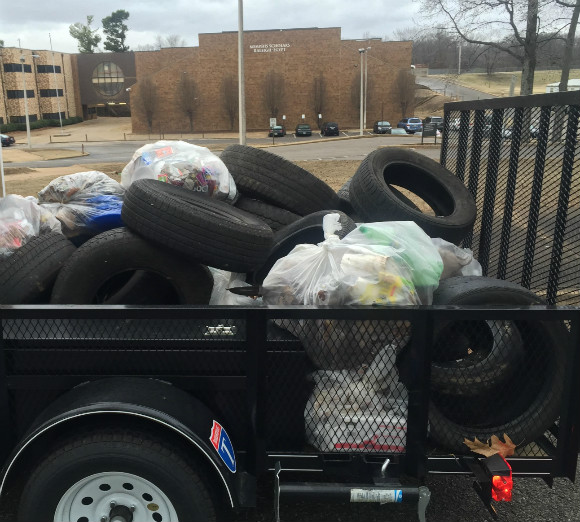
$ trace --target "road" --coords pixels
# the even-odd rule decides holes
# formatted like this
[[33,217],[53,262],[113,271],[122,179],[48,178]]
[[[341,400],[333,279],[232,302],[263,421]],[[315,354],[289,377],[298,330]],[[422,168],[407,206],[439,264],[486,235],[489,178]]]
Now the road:
[[[266,149],[291,161],[348,159],[353,160],[361,159],[377,148],[383,146],[409,145],[418,144],[417,150],[421,150],[427,155],[435,159],[439,159],[439,147],[421,149],[420,142],[420,136],[390,136],[386,135],[372,136],[367,138],[346,140],[326,139],[320,140],[304,138],[297,139],[289,135],[283,138],[276,138],[276,144],[285,146],[277,146]],[[43,146],[43,148],[53,148],[81,150],[81,145],[89,155],[70,158],[31,162],[14,162],[7,165],[11,167],[28,167],[32,168],[53,167],[67,167],[73,165],[114,162],[128,162],[137,149],[148,142],[122,141],[107,142],[54,144]],[[234,139],[195,140],[195,144],[202,146],[210,146],[221,145],[225,147],[238,142]],[[272,143],[272,139],[265,138],[248,140],[248,146],[266,146]],[[428,142],[433,143],[433,138],[429,138]]]
[[454,83],[446,81],[440,78],[430,77],[418,77],[416,81],[418,84],[423,85],[434,91],[437,91],[443,93],[447,96],[455,97],[459,100],[464,101],[470,101],[474,100],[494,98],[495,96],[473,89],[454,84]]

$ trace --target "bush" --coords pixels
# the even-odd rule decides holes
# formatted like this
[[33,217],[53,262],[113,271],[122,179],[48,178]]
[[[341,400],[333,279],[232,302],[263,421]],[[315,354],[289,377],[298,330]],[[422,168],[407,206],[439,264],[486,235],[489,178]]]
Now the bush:
[[[34,122],[30,122],[30,129],[37,129],[49,127],[56,127],[60,126],[60,121],[56,119],[45,120],[41,119]],[[7,133],[17,131],[26,131],[26,123],[8,123],[6,124],[0,125],[0,133]],[[68,118],[63,118],[62,121],[63,126],[79,123],[83,121],[82,117],[75,116]]]

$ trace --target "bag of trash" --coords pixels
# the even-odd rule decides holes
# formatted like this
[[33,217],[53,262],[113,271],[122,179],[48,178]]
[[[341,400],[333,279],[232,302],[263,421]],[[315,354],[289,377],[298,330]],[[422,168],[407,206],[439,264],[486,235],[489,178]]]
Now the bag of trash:
[[27,198],[17,195],[9,195],[0,199],[0,257],[6,257],[22,246],[33,237],[52,232],[62,233],[61,224],[51,213],[37,204],[35,198]]
[[307,441],[320,451],[357,451],[404,452],[406,442],[407,412],[408,397],[406,389],[399,381],[395,364],[396,356],[396,348],[389,345],[383,348],[369,365],[358,371],[318,371],[309,376],[316,385],[305,407],[305,428]]
[[437,248],[442,259],[444,267],[443,272],[440,278],[441,280],[457,276],[482,276],[482,268],[479,262],[473,256],[472,250],[465,248],[461,248],[452,243],[440,238],[432,238],[432,242]]
[[40,205],[51,212],[62,224],[64,234],[69,238],[83,234],[94,235],[104,231],[122,226],[121,211],[124,189],[119,183],[100,171],[87,171],[58,177],[38,193],[38,197]]
[[[348,238],[357,233],[357,229],[349,233],[341,241],[335,233],[338,225],[339,214],[327,214],[323,220],[323,227],[325,240],[317,245],[306,244],[298,245],[287,255],[276,262],[261,285],[265,304],[342,305],[410,305],[421,304],[415,289],[413,270],[397,249],[379,244],[373,244],[363,235],[358,235],[364,242],[359,244],[354,239],[344,242]],[[437,250],[431,245],[432,250],[439,259],[442,266]]]
[[127,189],[136,179],[154,179],[185,188],[216,199],[232,202],[236,199],[237,193],[235,183],[227,168],[220,158],[208,149],[182,141],[159,141],[153,144],[148,144],[138,149],[121,173],[121,184]]
[[432,304],[433,292],[437,289],[444,265],[438,250],[430,238],[416,223],[409,221],[391,221],[362,224],[343,238],[342,243],[346,245],[364,246],[374,252],[388,256],[396,262],[399,267],[403,266],[416,292],[418,302],[408,304]]

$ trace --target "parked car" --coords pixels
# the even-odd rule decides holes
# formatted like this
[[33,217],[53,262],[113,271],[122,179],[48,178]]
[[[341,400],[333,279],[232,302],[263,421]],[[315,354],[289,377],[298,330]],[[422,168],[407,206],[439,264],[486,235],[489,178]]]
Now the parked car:
[[14,137],[8,135],[2,134],[0,134],[1,139],[1,143],[3,147],[6,147],[11,145],[15,143],[15,141]]
[[311,128],[309,124],[298,124],[296,127],[295,132],[296,136],[311,136],[312,132]]
[[268,136],[271,137],[282,137],[286,136],[286,130],[284,126],[275,126],[271,128],[270,129]]
[[390,133],[392,127],[391,124],[387,121],[376,121],[373,126],[373,133],[378,134],[383,134]]
[[409,134],[413,134],[416,132],[421,132],[423,127],[421,120],[418,118],[402,118],[397,125],[398,128],[402,128]]
[[443,117],[439,116],[427,116],[423,121],[423,125],[430,123],[435,124],[437,130],[442,131],[443,131],[444,127],[444,121]]
[[335,122],[324,122],[321,129],[321,134],[325,136],[335,135],[338,136],[339,134],[339,128],[337,123]]

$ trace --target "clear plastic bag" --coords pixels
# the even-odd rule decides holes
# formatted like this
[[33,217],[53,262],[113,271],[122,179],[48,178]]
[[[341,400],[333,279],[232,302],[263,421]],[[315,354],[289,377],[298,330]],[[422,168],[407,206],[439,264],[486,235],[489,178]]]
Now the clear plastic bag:
[[473,252],[467,248],[461,248],[441,238],[433,238],[431,242],[436,246],[443,261],[444,269],[440,279],[445,279],[458,276],[482,276],[482,269],[480,264],[473,256]]
[[62,224],[64,234],[68,237],[72,237],[82,234],[95,234],[103,231],[122,226],[121,211],[124,189],[120,184],[102,172],[94,171],[89,171],[58,177],[38,193],[40,205],[51,212]]
[[392,221],[388,222],[367,223],[363,224],[343,238],[342,243],[346,245],[364,246],[376,253],[387,255],[396,262],[399,269],[410,279],[415,290],[418,302],[409,304],[432,304],[433,292],[438,286],[444,267],[440,254],[430,238],[416,223],[409,221]]
[[51,214],[37,204],[35,198],[26,198],[16,195],[9,195],[0,199],[0,258],[8,256],[27,242],[33,237],[52,232],[61,233],[61,223]]
[[[377,243],[372,243],[373,238],[368,238],[365,234],[353,236],[358,229],[354,230],[341,240],[334,233],[336,229],[336,215],[330,214],[324,217],[323,224],[325,240],[317,245],[299,244],[286,256],[277,261],[265,279],[262,286],[264,302],[268,304],[339,305],[408,305],[421,304],[413,280],[417,272],[412,269],[400,253],[403,249],[397,249]],[[442,269],[442,263],[435,247],[431,244],[430,249],[438,259]],[[359,238],[363,243],[357,243],[355,238],[345,242],[348,237]],[[405,252],[405,257],[411,257],[409,253]]]
[[138,179],[153,179],[162,181],[194,191],[206,196],[233,202],[237,195],[235,183],[227,168],[220,158],[204,147],[197,146],[183,141],[159,141],[153,144],[148,144],[138,149],[134,154],[131,160],[122,171],[121,180],[123,187],[128,188],[132,182]]
[[379,352],[369,366],[358,371],[318,371],[310,376],[316,385],[305,407],[305,429],[308,442],[321,451],[360,451],[401,452],[405,451],[407,418],[407,391],[398,378],[398,373],[395,365],[396,347],[388,345]]

